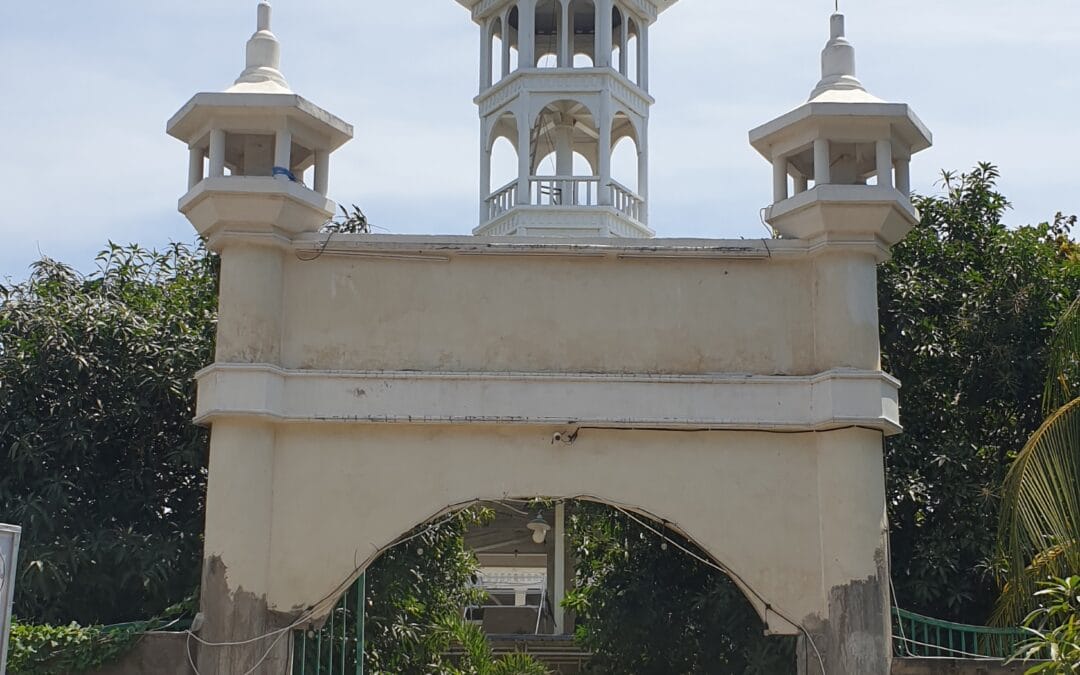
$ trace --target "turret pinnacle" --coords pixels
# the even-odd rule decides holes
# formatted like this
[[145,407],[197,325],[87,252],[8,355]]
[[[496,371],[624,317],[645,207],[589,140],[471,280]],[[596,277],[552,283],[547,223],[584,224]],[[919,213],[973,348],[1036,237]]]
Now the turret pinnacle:
[[236,92],[261,92],[274,93],[289,92],[289,86],[280,70],[280,44],[276,36],[271,30],[271,22],[272,8],[267,0],[262,0],[258,6],[258,16],[257,31],[248,41],[246,49],[246,67],[229,91]]
[[856,76],[856,58],[854,46],[845,38],[845,18],[843,14],[837,13],[831,16],[831,37],[822,53],[822,79],[811,94],[810,101],[880,101],[867,92],[861,82]]

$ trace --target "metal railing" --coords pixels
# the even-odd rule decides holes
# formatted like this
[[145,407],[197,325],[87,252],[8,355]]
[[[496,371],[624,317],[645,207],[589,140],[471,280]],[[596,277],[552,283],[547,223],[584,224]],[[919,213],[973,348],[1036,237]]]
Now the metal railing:
[[334,608],[321,629],[311,628],[295,632],[293,654],[293,675],[364,675],[364,639],[365,623],[364,619],[365,577],[361,576]]
[[893,607],[893,643],[894,655],[900,657],[920,657],[1005,660],[1013,656],[1021,643],[1031,636],[1018,628],[994,628],[961,624],[933,619]]

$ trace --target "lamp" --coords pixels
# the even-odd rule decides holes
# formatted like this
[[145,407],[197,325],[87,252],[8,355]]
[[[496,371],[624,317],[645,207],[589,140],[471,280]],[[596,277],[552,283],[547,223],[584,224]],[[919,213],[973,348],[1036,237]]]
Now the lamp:
[[533,531],[532,538],[536,544],[541,544],[545,543],[548,532],[551,530],[551,526],[545,521],[539,512],[534,519],[528,523],[527,528]]

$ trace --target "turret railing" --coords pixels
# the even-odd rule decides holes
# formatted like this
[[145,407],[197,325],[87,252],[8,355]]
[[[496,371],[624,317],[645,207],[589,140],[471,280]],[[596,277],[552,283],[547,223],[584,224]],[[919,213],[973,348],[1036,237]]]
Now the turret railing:
[[[601,205],[601,179],[597,176],[582,176],[557,175],[553,176],[530,176],[529,181],[529,193],[527,202],[523,203],[519,198],[518,181],[513,181],[493,192],[485,201],[488,221],[494,220],[519,205],[561,207],[565,206],[580,207],[595,207]],[[608,183],[611,194],[611,206],[627,217],[641,223],[645,222],[645,200],[627,187],[615,181]]]

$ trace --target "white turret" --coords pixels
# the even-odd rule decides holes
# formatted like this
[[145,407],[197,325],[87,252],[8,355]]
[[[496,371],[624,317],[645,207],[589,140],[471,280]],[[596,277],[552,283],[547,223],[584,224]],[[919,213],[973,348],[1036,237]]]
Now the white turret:
[[[480,226],[473,232],[478,235],[652,237],[648,224],[648,118],[653,99],[648,94],[648,40],[650,25],[677,0],[459,0],[481,27],[480,95],[476,98],[481,118],[481,151]],[[505,138],[517,153],[517,176],[506,185],[492,185],[492,152],[497,139]],[[622,183],[615,180],[612,168],[613,148],[624,139],[636,146],[637,170]]]
[[864,240],[885,249],[902,239],[920,218],[910,201],[910,156],[931,146],[933,136],[906,104],[888,103],[868,93],[856,75],[856,51],[845,36],[845,16],[838,14],[831,17],[831,36],[822,54],[822,78],[805,105],[749,133],[752,146],[774,165],[774,203],[767,211],[766,219],[781,236],[817,240]]
[[[271,7],[265,0],[258,5],[257,29],[246,46],[246,67],[232,86],[220,93],[198,93],[168,122],[167,133],[188,144],[190,152],[188,193],[181,199],[180,210],[190,218],[200,233],[212,239],[230,222],[222,215],[231,208],[255,207],[268,200],[291,205],[288,222],[281,225],[287,232],[315,231],[334,213],[336,206],[327,199],[330,154],[353,137],[353,127],[291,91],[280,69],[280,42],[271,30]],[[311,169],[310,188],[306,186],[305,175]]]

